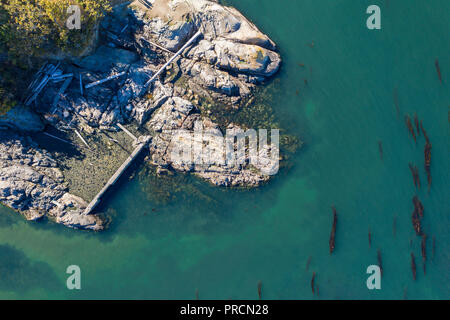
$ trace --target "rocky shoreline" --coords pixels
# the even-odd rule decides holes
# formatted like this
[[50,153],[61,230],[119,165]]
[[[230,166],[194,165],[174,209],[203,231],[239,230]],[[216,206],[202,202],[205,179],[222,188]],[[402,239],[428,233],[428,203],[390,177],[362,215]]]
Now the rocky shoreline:
[[[212,104],[219,103],[238,109],[252,97],[256,87],[278,72],[281,62],[275,43],[262,33],[237,10],[206,0],[153,0],[146,6],[140,1],[115,7],[99,26],[100,41],[97,50],[89,56],[61,61],[59,68],[66,74],[73,74],[73,80],[69,82],[64,94],[60,94],[62,82],[49,82],[29,109],[19,112],[12,110],[5,116],[0,117],[0,202],[20,212],[29,220],[37,220],[46,217],[68,227],[98,231],[105,228],[106,221],[96,214],[84,215],[83,211],[92,197],[92,192],[83,192],[84,185],[92,185],[99,189],[104,180],[109,178],[107,170],[98,170],[97,164],[111,161],[111,172],[119,167],[114,160],[119,161],[129,155],[126,139],[116,124],[124,124],[137,135],[151,136],[148,160],[161,172],[172,170],[192,173],[217,186],[257,186],[271,178],[250,164],[247,154],[243,165],[236,167],[225,164],[183,165],[174,162],[170,156],[173,134],[179,129],[192,133],[199,124],[211,134],[223,134],[223,129],[208,117],[208,111]],[[65,133],[71,143],[81,145],[70,133],[74,130],[81,133],[91,147],[78,150],[84,160],[60,161],[33,140],[31,132],[39,132],[49,125]],[[151,84],[148,90],[144,86],[150,78],[169,58],[172,52],[179,50],[200,29],[203,35],[182,53],[160,77]],[[85,85],[120,73],[124,75],[83,91],[78,80],[80,76]],[[84,163],[76,172],[65,172],[65,167],[77,168],[75,163]],[[237,125],[229,124],[228,130],[241,130]],[[277,152],[271,144],[266,151]],[[91,175],[92,184],[88,177],[92,171],[99,171]],[[100,180],[95,174],[106,175]],[[86,163],[94,167],[88,171]]]

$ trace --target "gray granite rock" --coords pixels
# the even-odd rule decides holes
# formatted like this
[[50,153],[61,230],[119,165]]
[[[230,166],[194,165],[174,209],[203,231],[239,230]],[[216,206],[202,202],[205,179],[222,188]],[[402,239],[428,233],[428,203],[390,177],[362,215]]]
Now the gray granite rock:
[[37,144],[32,141],[30,137],[25,137],[4,131],[0,131],[0,201],[5,205],[20,212],[29,220],[38,220],[45,217],[72,228],[87,229],[98,231],[104,229],[104,221],[95,215],[87,216],[82,214],[83,210],[87,205],[84,200],[70,194],[64,184],[64,177],[49,153],[39,148]]
[[95,72],[109,72],[112,68],[117,67],[121,67],[129,65],[139,60],[139,58],[137,54],[128,50],[123,49],[119,48],[112,48],[105,46],[100,46],[93,55],[88,56],[76,62],[81,68]]

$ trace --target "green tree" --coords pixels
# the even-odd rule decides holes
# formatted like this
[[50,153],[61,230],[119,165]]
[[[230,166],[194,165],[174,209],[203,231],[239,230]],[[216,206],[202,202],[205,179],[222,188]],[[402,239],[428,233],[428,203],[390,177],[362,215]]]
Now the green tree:
[[[20,0],[0,0],[0,20],[2,23],[0,29],[0,40],[6,48],[11,56],[15,58],[24,58],[29,60],[29,56],[39,56],[56,50],[75,53],[80,51],[91,39],[96,24],[111,8],[109,4],[109,0],[30,0],[26,1]],[[67,8],[71,5],[78,5],[82,11],[81,18],[82,30],[69,30],[66,26],[66,20],[68,19]]]

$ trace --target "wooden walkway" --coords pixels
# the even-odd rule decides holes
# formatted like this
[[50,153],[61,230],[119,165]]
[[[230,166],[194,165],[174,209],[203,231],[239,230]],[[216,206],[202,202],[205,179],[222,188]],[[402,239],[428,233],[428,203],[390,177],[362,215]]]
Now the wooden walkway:
[[106,184],[90,203],[84,211],[86,215],[90,214],[100,202],[102,197],[106,193],[109,188],[115,184],[122,174],[129,166],[134,160],[138,156],[145,146],[147,146],[152,137],[148,136],[139,144],[127,159],[119,168]]

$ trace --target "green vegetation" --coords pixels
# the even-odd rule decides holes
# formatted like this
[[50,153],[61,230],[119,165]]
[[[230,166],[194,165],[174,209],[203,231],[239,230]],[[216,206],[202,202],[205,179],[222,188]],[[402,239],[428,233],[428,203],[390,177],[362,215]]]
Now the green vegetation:
[[23,87],[26,80],[23,76],[25,72],[19,68],[14,66],[7,63],[0,63],[0,116],[7,112],[17,104],[16,98],[14,98],[18,96],[18,91]]
[[[91,39],[96,25],[100,18],[110,9],[109,0],[31,0],[27,1],[19,0],[0,0],[0,39],[3,49],[7,51],[14,64],[24,59],[29,62],[31,58],[43,55],[49,52],[54,53],[58,51],[75,53],[81,52]],[[81,30],[70,30],[66,25],[67,19],[71,16],[66,12],[70,5],[78,5],[81,10]]]

